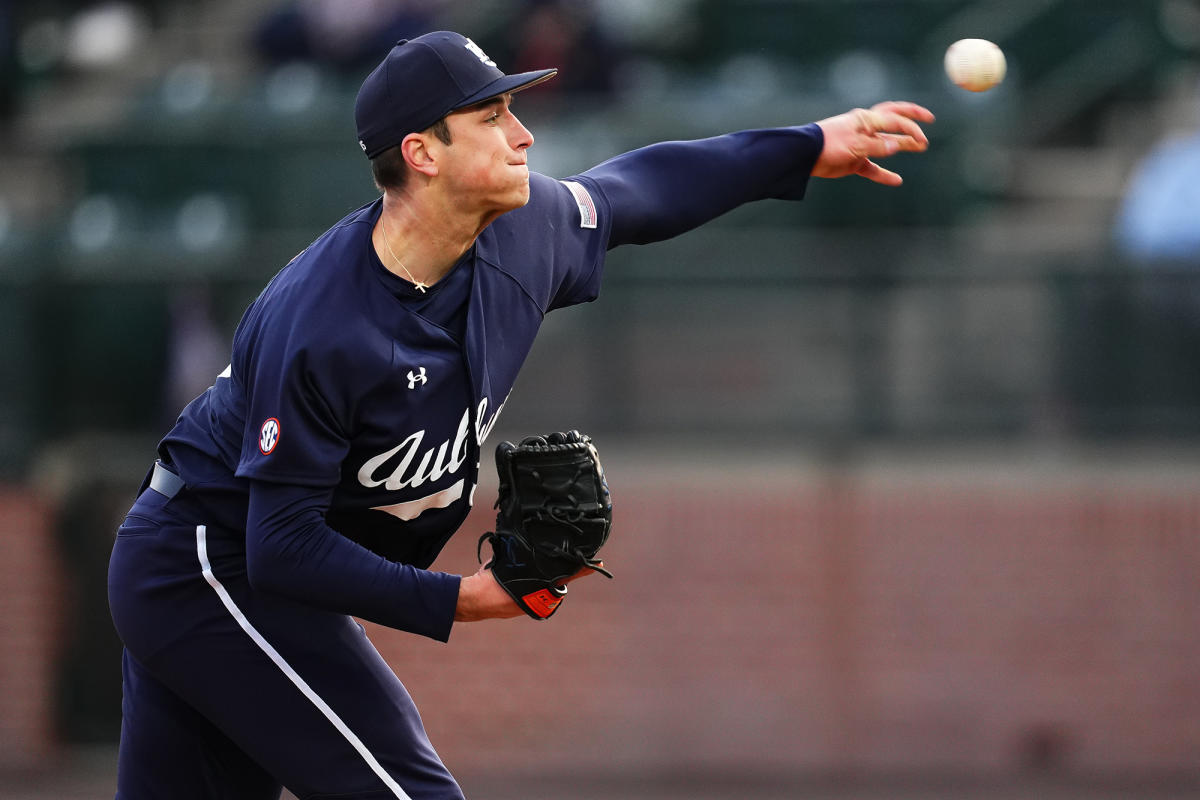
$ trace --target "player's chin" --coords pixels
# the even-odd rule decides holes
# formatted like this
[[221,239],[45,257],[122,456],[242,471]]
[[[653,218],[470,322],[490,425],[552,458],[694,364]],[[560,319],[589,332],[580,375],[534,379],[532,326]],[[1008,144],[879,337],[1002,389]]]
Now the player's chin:
[[502,213],[524,207],[530,200],[530,186],[527,172],[518,177],[506,179],[502,185],[493,187],[490,195],[496,207]]
[[511,194],[512,200],[512,208],[515,209],[525,206],[529,201],[530,197],[530,189],[527,176],[525,181],[520,185],[514,188]]

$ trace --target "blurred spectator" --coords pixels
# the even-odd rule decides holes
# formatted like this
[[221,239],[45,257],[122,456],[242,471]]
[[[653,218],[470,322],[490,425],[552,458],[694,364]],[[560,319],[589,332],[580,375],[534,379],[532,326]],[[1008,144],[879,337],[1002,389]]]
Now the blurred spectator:
[[1158,144],[1137,167],[1121,206],[1116,231],[1118,245],[1126,255],[1143,262],[1168,260],[1193,262],[1200,267],[1200,118],[1196,128],[1186,136],[1172,137]]
[[1122,254],[1145,271],[1149,300],[1157,310],[1185,319],[1195,330],[1200,330],[1200,86],[1199,82],[1194,96],[1195,122],[1190,133],[1169,137],[1158,143],[1136,167],[1119,210],[1115,230],[1116,243]]
[[85,72],[121,66],[131,60],[148,37],[158,11],[158,3],[105,1],[101,2],[78,2],[51,4],[47,7],[36,5],[19,6],[13,3],[7,20],[0,20],[0,37],[6,24],[10,29],[16,72],[32,76],[53,74],[65,68]]
[[137,4],[125,2],[103,2],[93,4],[74,15],[67,26],[64,45],[64,61],[67,66],[81,70],[96,70],[119,65],[131,59],[149,35],[150,27],[148,14]]
[[[1122,395],[1147,418],[1193,414],[1200,406],[1200,372],[1195,366],[1200,354],[1200,112],[1194,127],[1188,134],[1171,136],[1158,143],[1136,167],[1118,212],[1114,235],[1118,251],[1138,271],[1130,283],[1125,279],[1117,292],[1110,294],[1100,323],[1111,330],[1114,340],[1097,367],[1123,386],[1108,388],[1108,395]],[[1118,354],[1132,347],[1134,355],[1123,358]],[[1200,111],[1200,90],[1193,96]]]
[[364,73],[375,66],[399,39],[408,38],[436,29],[441,0],[292,0],[276,8],[261,21],[254,33],[254,49],[269,64],[276,65],[298,60],[309,61],[346,73]]
[[525,0],[521,9],[512,19],[512,30],[504,38],[516,43],[503,68],[511,72],[529,71],[551,64],[561,71],[556,79],[531,88],[527,93],[529,97],[546,98],[557,95],[585,93],[595,96],[610,96],[615,88],[615,77],[623,59],[623,51],[597,23],[595,12],[590,3],[561,0]]

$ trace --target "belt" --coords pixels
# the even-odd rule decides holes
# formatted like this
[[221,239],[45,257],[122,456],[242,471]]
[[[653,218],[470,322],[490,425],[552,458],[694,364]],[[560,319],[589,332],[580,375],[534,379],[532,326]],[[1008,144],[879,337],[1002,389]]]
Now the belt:
[[168,498],[174,497],[185,485],[183,480],[176,474],[163,465],[161,461],[155,461],[150,481],[149,488]]

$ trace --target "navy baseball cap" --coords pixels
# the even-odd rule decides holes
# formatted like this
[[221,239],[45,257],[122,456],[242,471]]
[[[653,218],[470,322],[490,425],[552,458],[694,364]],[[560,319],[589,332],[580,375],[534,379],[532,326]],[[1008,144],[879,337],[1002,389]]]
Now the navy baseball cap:
[[507,93],[517,92],[557,75],[557,68],[507,75],[470,39],[455,32],[437,31],[397,43],[382,62],[367,76],[358,93],[355,106],[355,118],[360,146],[369,159],[399,143],[410,133],[424,130],[452,111]]

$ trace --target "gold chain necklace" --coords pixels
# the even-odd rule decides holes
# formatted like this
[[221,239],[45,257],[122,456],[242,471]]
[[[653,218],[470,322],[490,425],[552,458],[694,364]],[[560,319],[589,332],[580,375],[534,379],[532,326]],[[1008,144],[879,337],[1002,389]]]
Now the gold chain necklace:
[[416,279],[408,269],[400,258],[395,254],[390,245],[386,224],[381,214],[380,221],[384,237],[385,246],[392,257],[408,277],[418,291],[422,293],[426,292],[428,285],[423,282]]

